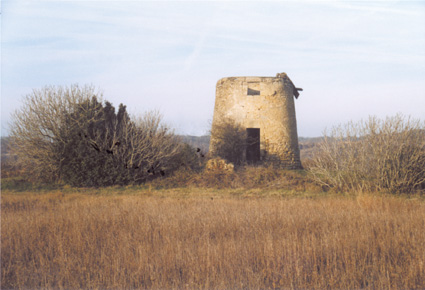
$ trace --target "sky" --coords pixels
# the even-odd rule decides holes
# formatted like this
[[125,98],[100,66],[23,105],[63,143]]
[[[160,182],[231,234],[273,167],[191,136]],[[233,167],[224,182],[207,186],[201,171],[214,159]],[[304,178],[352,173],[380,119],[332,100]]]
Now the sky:
[[22,97],[47,85],[90,84],[102,91],[104,99],[109,101],[117,108],[120,103],[126,105],[129,112],[135,116],[156,109],[177,134],[206,135],[210,129],[214,108],[216,83],[220,78],[235,76],[272,76],[285,71],[296,86],[304,89],[295,103],[299,137],[320,137],[326,128],[353,121],[359,121],[373,115],[382,118],[400,113],[418,119],[425,120],[425,1],[201,1],[74,1],[2,0],[1,5],[1,135],[7,136],[12,113],[21,106]]

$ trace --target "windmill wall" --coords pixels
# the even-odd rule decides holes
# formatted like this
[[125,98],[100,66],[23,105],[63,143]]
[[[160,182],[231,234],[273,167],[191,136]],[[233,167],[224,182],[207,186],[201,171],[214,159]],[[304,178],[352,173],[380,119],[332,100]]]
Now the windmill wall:
[[[301,168],[295,110],[294,97],[298,97],[298,91],[292,82],[286,74],[282,73],[274,77],[229,77],[220,79],[217,83],[216,90],[216,97],[212,128],[212,132],[210,148],[210,152],[214,155],[217,139],[214,135],[215,128],[221,123],[227,120],[232,120],[247,130],[248,133],[259,133],[259,161],[263,163],[272,163],[284,168],[294,169]],[[252,153],[248,150],[244,158],[249,159]]]

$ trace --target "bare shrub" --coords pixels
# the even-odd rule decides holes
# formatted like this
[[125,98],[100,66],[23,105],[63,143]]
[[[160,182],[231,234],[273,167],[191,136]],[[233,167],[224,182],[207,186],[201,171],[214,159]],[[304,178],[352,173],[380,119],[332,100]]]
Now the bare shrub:
[[100,186],[120,184],[139,183],[174,170],[179,167],[178,157],[185,156],[182,143],[169,127],[163,123],[161,115],[157,112],[148,112],[140,117],[130,118],[124,105],[120,105],[117,113],[111,103],[101,101],[101,93],[96,93],[93,87],[87,86],[80,88],[77,84],[69,87],[46,87],[40,90],[35,90],[24,98],[23,106],[14,113],[11,129],[11,143],[12,153],[18,157],[18,161],[26,171],[28,176],[38,181],[50,182],[62,180],[74,186]]
[[73,112],[78,104],[89,100],[94,96],[101,97],[101,93],[95,92],[94,87],[90,86],[79,87],[78,85],[73,85],[69,87],[61,87],[47,86],[39,90],[34,89],[32,93],[24,97],[23,104],[20,109],[16,110],[12,116],[12,122],[10,130],[12,153],[17,155],[19,164],[25,169],[27,176],[37,180],[50,181],[54,181],[58,180],[60,174],[61,150],[59,144],[64,145],[66,141],[62,139],[67,130],[73,130],[67,124],[63,117],[65,113]]
[[425,186],[425,125],[418,120],[407,118],[400,115],[381,120],[375,117],[371,117],[365,122],[351,123],[333,128],[329,135],[325,134],[324,140],[319,144],[319,148],[309,166],[309,170],[321,184],[341,190],[372,191],[387,190],[394,193],[402,192],[409,193]]
[[125,146],[120,146],[118,153],[121,158],[127,166],[126,167],[127,172],[132,176],[132,182],[137,183],[144,182],[149,176],[153,177],[172,172],[182,165],[178,161],[178,157],[185,156],[184,145],[180,140],[168,126],[162,122],[162,116],[157,112],[153,111],[145,113],[142,117],[136,118],[134,123],[130,124],[125,128],[124,141]]
[[241,126],[231,119],[227,119],[214,126],[211,133],[212,137],[212,148],[210,148],[211,157],[219,157],[224,159],[229,162],[233,163],[235,165],[240,165],[243,163],[247,142],[247,137],[246,130]]

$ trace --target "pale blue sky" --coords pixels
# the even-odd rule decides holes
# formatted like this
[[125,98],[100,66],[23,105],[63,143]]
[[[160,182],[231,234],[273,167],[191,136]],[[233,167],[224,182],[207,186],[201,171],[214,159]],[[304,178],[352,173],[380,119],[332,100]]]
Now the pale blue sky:
[[141,114],[147,110],[158,109],[163,115],[165,120],[181,134],[201,135],[208,132],[213,113],[216,81],[223,77],[236,76],[274,76],[279,72],[286,72],[296,85],[304,89],[296,103],[299,136],[320,136],[325,128],[352,120],[357,121],[370,115],[381,117],[401,113],[425,120],[425,1],[173,1],[39,1],[7,0],[1,2],[1,37],[2,47],[1,112],[2,134],[6,135],[11,112],[20,106],[20,99],[33,89],[49,85],[92,84],[104,91],[104,98],[117,106],[124,102],[131,114]]

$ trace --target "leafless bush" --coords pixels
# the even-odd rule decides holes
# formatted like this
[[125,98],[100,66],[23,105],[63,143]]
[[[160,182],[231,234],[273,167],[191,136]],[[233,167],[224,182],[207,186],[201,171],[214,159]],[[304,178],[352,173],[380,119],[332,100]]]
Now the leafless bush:
[[24,98],[23,106],[14,113],[11,129],[11,144],[12,152],[18,157],[18,161],[26,171],[27,175],[38,181],[55,181],[62,180],[74,186],[97,186],[134,183],[141,183],[154,176],[164,175],[166,171],[172,171],[180,165],[175,162],[176,157],[182,154],[182,143],[169,127],[163,123],[161,115],[157,112],[147,112],[143,116],[131,118],[127,114],[125,106],[121,104],[117,113],[112,105],[108,102],[102,102],[100,93],[96,93],[92,86],[79,87],[77,84],[69,87],[46,87],[40,90],[35,90]]
[[247,136],[246,129],[241,126],[234,121],[230,119],[226,119],[220,123],[215,125],[212,130],[212,140],[211,157],[219,157],[225,159],[226,161],[231,162],[236,165],[240,165],[244,163],[245,157],[245,151],[248,144],[253,141],[248,140]]
[[65,113],[73,112],[78,104],[88,100],[94,95],[101,96],[101,93],[96,93],[94,87],[90,86],[79,87],[78,85],[73,85],[69,87],[61,87],[47,86],[39,90],[35,90],[24,98],[22,107],[16,111],[12,116],[12,122],[10,130],[12,152],[18,156],[18,161],[26,171],[28,175],[35,179],[41,179],[47,181],[57,180],[59,177],[59,171],[62,153],[59,144],[64,145],[65,141],[62,137],[67,134],[65,131],[73,129],[67,126],[63,117]]
[[425,185],[425,125],[418,120],[398,115],[381,120],[375,117],[371,117],[366,121],[351,123],[333,128],[328,136],[325,132],[325,137],[314,157],[310,165],[310,171],[321,184],[341,190],[374,191],[387,190],[394,193],[401,192],[409,193]]
[[[163,124],[161,115],[155,111],[145,113],[142,117],[135,118],[134,124],[130,123],[124,129],[124,143],[127,147],[120,146],[118,153],[122,160],[127,164],[126,168],[133,177],[133,182],[138,183],[145,181],[148,176],[158,175],[173,171],[180,166],[176,159],[183,153],[184,145],[180,140],[167,125]],[[134,172],[135,167],[138,171]]]

